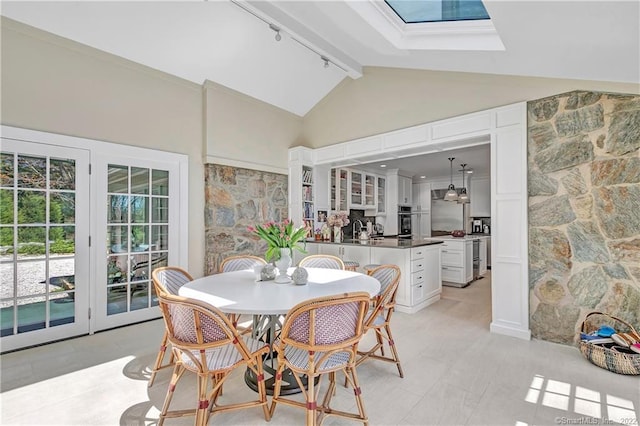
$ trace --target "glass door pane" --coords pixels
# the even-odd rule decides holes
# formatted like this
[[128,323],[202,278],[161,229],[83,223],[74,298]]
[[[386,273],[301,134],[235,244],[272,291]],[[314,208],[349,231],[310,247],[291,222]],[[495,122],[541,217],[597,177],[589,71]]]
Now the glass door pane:
[[[86,151],[39,145],[21,141],[3,140],[3,150],[0,154],[0,325],[4,351],[88,332],[88,222],[79,212],[89,212],[88,187],[88,155]],[[80,179],[78,171],[81,163],[87,174]],[[76,250],[78,244],[84,244],[85,250],[81,253]]]
[[350,195],[351,193],[350,206],[361,206],[363,203],[362,198],[363,200],[362,183],[362,174],[358,172],[353,172],[352,170],[351,175],[351,188]]
[[168,238],[169,210],[168,171],[142,167],[135,167],[117,164],[107,164],[107,237],[106,276],[102,278],[107,291],[106,315],[110,316],[150,308],[157,305],[151,281],[151,271],[158,267],[167,265],[169,243]]
[[365,201],[365,206],[369,207],[375,205],[375,184],[376,178],[372,175],[365,175],[365,189],[364,193]]

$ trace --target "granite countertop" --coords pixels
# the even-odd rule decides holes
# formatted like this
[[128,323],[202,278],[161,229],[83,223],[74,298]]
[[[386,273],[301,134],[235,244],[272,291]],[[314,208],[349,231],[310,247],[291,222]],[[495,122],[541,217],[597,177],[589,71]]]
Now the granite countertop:
[[490,238],[490,235],[484,234],[468,234],[463,237],[454,237],[450,235],[446,236],[443,236],[431,237],[431,239],[436,240],[458,240],[462,241],[467,240],[474,240],[484,238]]
[[377,238],[366,240],[352,239],[346,239],[339,243],[328,241],[319,241],[311,239],[307,240],[307,243],[326,244],[350,245],[359,246],[366,246],[390,248],[401,248],[399,249],[411,248],[430,245],[441,244],[443,242],[439,240],[429,239],[414,240],[408,239],[386,238]]

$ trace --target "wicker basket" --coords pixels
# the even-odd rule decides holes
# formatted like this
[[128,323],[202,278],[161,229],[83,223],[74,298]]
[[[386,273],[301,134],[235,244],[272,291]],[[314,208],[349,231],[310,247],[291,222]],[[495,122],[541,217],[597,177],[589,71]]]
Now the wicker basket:
[[[619,374],[636,375],[640,375],[640,354],[631,354],[619,352],[602,345],[579,341],[579,347],[581,352],[592,363],[600,367]],[[581,327],[581,332],[586,333],[591,333],[599,328],[603,323],[609,324],[617,330],[622,331],[631,331],[636,332],[632,325],[616,317],[600,312],[591,312],[585,318]],[[600,322],[596,323],[593,316],[600,315]]]

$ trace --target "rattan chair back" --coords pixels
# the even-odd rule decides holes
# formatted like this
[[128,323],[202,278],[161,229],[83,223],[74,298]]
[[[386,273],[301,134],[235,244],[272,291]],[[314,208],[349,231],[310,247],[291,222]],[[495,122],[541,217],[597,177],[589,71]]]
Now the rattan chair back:
[[331,255],[320,254],[318,255],[311,255],[304,258],[299,262],[298,266],[303,267],[319,268],[332,269],[336,269],[345,270],[345,266],[343,261],[339,257]]
[[157,268],[152,272],[152,278],[157,294],[163,293],[177,295],[180,288],[185,284],[193,280],[192,276],[182,268],[173,266],[168,266]]
[[267,262],[263,259],[259,257],[251,255],[238,255],[225,258],[220,265],[219,272],[231,272],[241,270],[253,270],[255,266],[266,265]]
[[381,288],[379,293],[374,299],[374,307],[369,313],[365,321],[365,328],[371,327],[377,316],[382,315],[387,323],[390,321],[396,302],[396,296],[398,289],[401,273],[400,269],[397,265],[385,264],[377,267],[368,274],[380,282]]

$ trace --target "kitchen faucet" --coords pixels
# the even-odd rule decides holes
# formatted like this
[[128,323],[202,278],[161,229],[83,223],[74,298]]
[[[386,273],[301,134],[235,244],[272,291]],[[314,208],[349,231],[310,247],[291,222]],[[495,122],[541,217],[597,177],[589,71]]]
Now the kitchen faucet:
[[361,220],[355,220],[353,221],[352,230],[353,238],[355,239],[359,238],[359,234],[357,236],[356,231],[356,224],[360,223],[358,224],[360,225],[359,229],[359,233],[361,232],[364,225],[363,224]]

